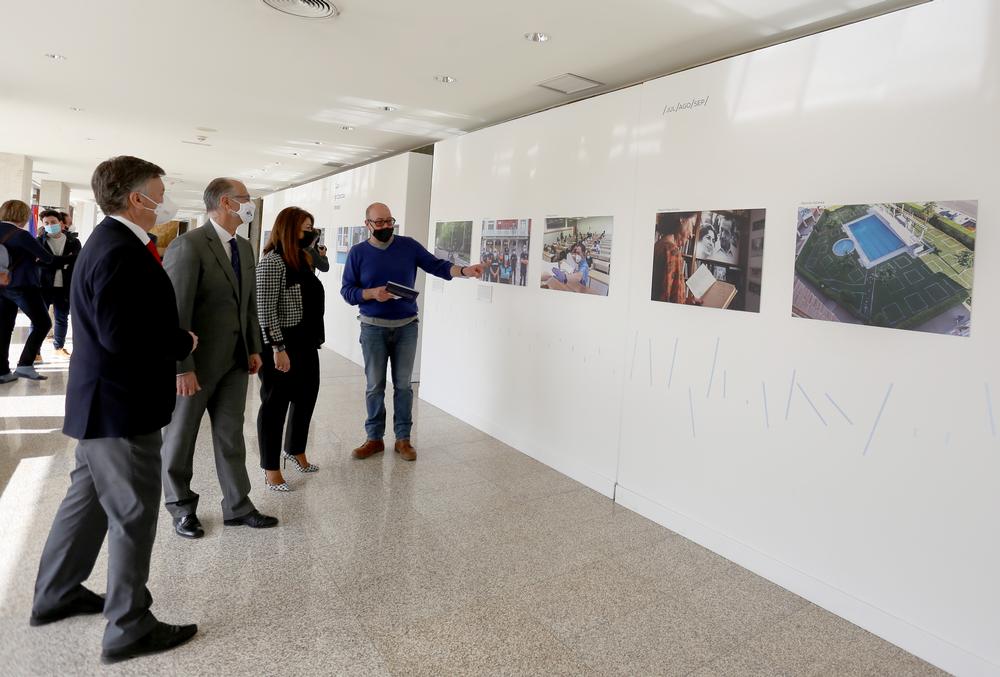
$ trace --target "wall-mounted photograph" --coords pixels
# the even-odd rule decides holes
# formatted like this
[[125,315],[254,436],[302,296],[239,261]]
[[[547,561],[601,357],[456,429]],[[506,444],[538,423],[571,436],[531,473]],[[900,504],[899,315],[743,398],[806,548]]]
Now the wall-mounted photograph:
[[766,212],[762,209],[735,209],[729,210],[678,211],[661,212],[656,215],[653,244],[653,258],[650,299],[654,301],[754,312],[759,312],[760,306]]
[[471,262],[472,232],[473,221],[436,222],[434,245],[434,254],[438,257],[459,266],[468,266]]
[[613,236],[613,216],[587,216],[546,218],[541,257],[541,288],[607,296],[609,291],[610,272]]
[[335,262],[339,264],[346,263],[348,253],[351,247],[358,243],[362,242],[368,238],[368,232],[366,226],[349,226],[336,228]]
[[480,260],[486,267],[482,281],[526,287],[529,263],[529,251],[531,219],[483,220],[481,239]]
[[958,201],[882,203],[847,205],[807,205],[799,208],[796,233],[796,255],[792,315],[797,317],[961,336],[970,335],[975,246],[978,214],[978,200]]

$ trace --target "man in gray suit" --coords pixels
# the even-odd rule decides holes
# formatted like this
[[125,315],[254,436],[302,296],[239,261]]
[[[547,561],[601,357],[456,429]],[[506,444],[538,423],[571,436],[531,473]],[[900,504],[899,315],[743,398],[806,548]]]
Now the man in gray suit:
[[260,514],[249,498],[251,484],[247,473],[243,425],[249,374],[255,374],[261,366],[261,339],[256,306],[254,256],[248,239],[236,235],[237,228],[254,220],[254,205],[243,183],[226,177],[212,180],[203,194],[210,221],[203,226],[172,241],[165,254],[164,267],[173,284],[182,326],[189,327],[200,337],[201,351],[177,363],[177,399],[172,421],[163,432],[163,482],[166,507],[172,516],[177,535],[197,539],[205,534],[196,513],[199,495],[191,490],[195,444],[203,412],[208,411],[211,423],[216,468],[223,495],[222,504],[224,524],[263,528],[276,526],[278,519]]

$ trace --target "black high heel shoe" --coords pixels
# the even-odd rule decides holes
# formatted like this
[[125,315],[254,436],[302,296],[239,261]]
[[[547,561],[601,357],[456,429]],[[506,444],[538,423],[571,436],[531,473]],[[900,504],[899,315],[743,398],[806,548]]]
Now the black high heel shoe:
[[297,457],[283,451],[282,454],[282,461],[283,469],[286,465],[288,460],[292,460],[296,469],[302,473],[314,473],[318,471],[319,467],[311,463],[305,466],[301,465],[298,460]]

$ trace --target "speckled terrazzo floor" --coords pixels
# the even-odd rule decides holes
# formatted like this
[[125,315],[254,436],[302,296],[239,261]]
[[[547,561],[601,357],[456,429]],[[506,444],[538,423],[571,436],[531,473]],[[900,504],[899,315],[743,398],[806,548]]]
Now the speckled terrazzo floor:
[[[177,675],[917,675],[941,674],[928,664],[637,515],[429,405],[418,401],[414,439],[420,459],[408,465],[390,453],[361,462],[348,456],[362,436],[363,378],[360,368],[329,351],[322,352],[323,383],[308,456],[323,469],[311,477],[288,471],[294,494],[265,492],[257,467],[254,423],[257,401],[254,382],[247,403],[248,460],[257,508],[281,518],[280,528],[263,531],[223,527],[207,429],[201,436],[194,485],[203,497],[199,514],[208,534],[197,542],[175,536],[165,510],[161,514],[150,583],[156,616],[167,622],[197,622],[201,631],[191,643],[174,651],[105,668],[98,661],[103,618],[82,616],[38,629],[27,625],[36,566],[52,517],[67,486],[74,444],[59,433],[66,364],[50,358],[46,366],[50,381],[0,387],[0,675],[104,674]],[[88,585],[103,593],[107,562],[103,554]],[[51,341],[42,350],[51,358]]]

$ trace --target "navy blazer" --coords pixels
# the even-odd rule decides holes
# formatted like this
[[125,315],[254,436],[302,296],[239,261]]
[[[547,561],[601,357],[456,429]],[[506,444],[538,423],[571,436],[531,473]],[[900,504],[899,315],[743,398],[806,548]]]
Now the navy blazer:
[[42,247],[28,231],[21,229],[9,222],[0,222],[0,242],[8,251],[10,260],[11,288],[39,287],[39,275],[36,263],[50,263],[53,258],[52,253]]
[[190,354],[193,342],[187,331],[180,328],[173,288],[163,268],[128,227],[108,216],[96,227],[77,259],[71,293],[73,348],[67,385],[66,410],[63,432],[70,437],[81,439],[134,436],[154,432],[170,422],[176,398],[176,362]]

